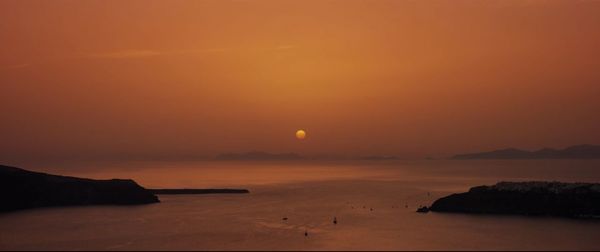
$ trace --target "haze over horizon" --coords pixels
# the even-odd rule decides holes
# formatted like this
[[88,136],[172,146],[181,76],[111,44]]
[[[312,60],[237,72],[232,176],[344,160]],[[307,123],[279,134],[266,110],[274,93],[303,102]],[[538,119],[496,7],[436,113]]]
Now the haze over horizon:
[[[0,163],[41,162],[70,159],[114,160],[130,157],[212,157],[220,153],[258,151],[310,155],[393,155],[406,158],[437,157],[511,147],[533,150],[545,147],[563,148],[574,144],[600,144],[600,70],[600,14],[600,1],[310,1],[244,0],[168,1],[67,0],[39,1],[0,0],[0,134]],[[307,138],[299,141],[294,135],[297,129],[306,129]]]

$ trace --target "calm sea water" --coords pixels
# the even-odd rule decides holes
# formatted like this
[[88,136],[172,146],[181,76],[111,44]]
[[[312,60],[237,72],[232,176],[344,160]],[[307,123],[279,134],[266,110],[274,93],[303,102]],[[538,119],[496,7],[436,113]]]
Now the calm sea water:
[[[449,214],[437,213],[419,214],[414,211],[420,205],[428,205],[437,198],[452,193],[464,191],[473,186],[501,181],[547,180],[593,182],[600,182],[600,160],[444,161],[326,162],[314,163],[257,162],[133,163],[89,166],[78,168],[33,167],[34,170],[95,178],[133,178],[143,186],[155,188],[191,188],[224,187],[248,188],[252,193],[244,195],[183,195],[161,196],[161,203],[141,206],[98,206],[38,209],[0,215],[0,250],[48,249],[53,250],[241,250],[456,250],[600,250],[600,221],[542,217]],[[335,216],[339,222],[336,226],[331,222]]]

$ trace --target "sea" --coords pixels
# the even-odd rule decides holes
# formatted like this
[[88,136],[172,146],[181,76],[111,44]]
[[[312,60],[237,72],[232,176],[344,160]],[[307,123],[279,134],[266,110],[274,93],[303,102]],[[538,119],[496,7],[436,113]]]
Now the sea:
[[446,195],[463,192],[474,186],[495,184],[500,181],[533,181],[600,182],[600,160],[444,160],[314,161],[155,161],[119,162],[70,166],[36,166],[23,168],[55,174],[101,179],[130,178],[147,188],[244,188],[251,191],[247,194],[159,195],[161,203],[135,206],[95,206],[43,208],[0,214],[0,250],[600,250],[600,220],[504,215],[480,215],[449,213],[416,213],[416,209]]

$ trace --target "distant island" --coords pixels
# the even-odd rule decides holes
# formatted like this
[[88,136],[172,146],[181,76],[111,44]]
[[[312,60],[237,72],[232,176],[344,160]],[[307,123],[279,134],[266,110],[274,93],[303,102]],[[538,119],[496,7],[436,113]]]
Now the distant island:
[[368,160],[372,161],[387,160],[396,160],[400,159],[399,157],[395,156],[384,156],[375,155],[371,156],[362,156],[357,158],[357,160]]
[[249,190],[245,189],[147,189],[151,192],[155,194],[232,194],[249,193]]
[[594,183],[577,183],[543,182],[535,181],[531,182],[501,182],[491,186],[477,186],[464,193],[453,194],[436,200],[428,209],[435,212],[475,213],[480,214],[509,214],[532,215],[544,215],[583,218],[600,218],[600,184]]
[[269,161],[302,160],[322,160],[326,161],[331,160],[359,160],[374,161],[397,160],[401,159],[397,156],[391,155],[380,155],[358,156],[330,155],[324,154],[312,156],[306,156],[300,155],[296,153],[291,152],[287,153],[272,153],[261,151],[250,151],[252,152],[236,153],[226,153],[220,154],[215,157],[215,160],[234,161]]
[[600,145],[576,145],[562,149],[545,148],[535,151],[528,151],[512,148],[497,150],[487,152],[473,153],[456,155],[450,158],[453,159],[600,159]]
[[0,212],[6,212],[25,209],[43,207],[98,205],[135,205],[156,203],[160,202],[156,194],[203,194],[226,193],[250,193],[245,189],[146,189],[130,179],[121,179],[99,180],[55,175],[29,171],[19,168],[8,166],[0,165],[0,201]]
[[274,153],[276,154],[266,152],[258,151],[252,151],[254,152],[238,153],[227,153],[221,154],[216,157],[216,160],[263,160],[267,161],[270,160],[300,160],[306,158],[295,153]]

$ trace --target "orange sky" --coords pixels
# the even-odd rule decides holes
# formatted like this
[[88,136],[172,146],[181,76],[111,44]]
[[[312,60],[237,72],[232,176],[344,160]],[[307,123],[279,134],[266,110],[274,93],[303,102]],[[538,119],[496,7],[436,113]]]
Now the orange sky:
[[[0,4],[0,161],[84,158],[147,157],[208,156],[223,152],[258,150],[307,154],[370,155],[377,154],[407,157],[445,156],[457,153],[508,147],[533,148],[600,142],[600,1],[402,1],[208,0],[196,1],[106,0],[90,1],[2,0]],[[300,143],[293,135],[298,128],[307,129],[308,138]]]

